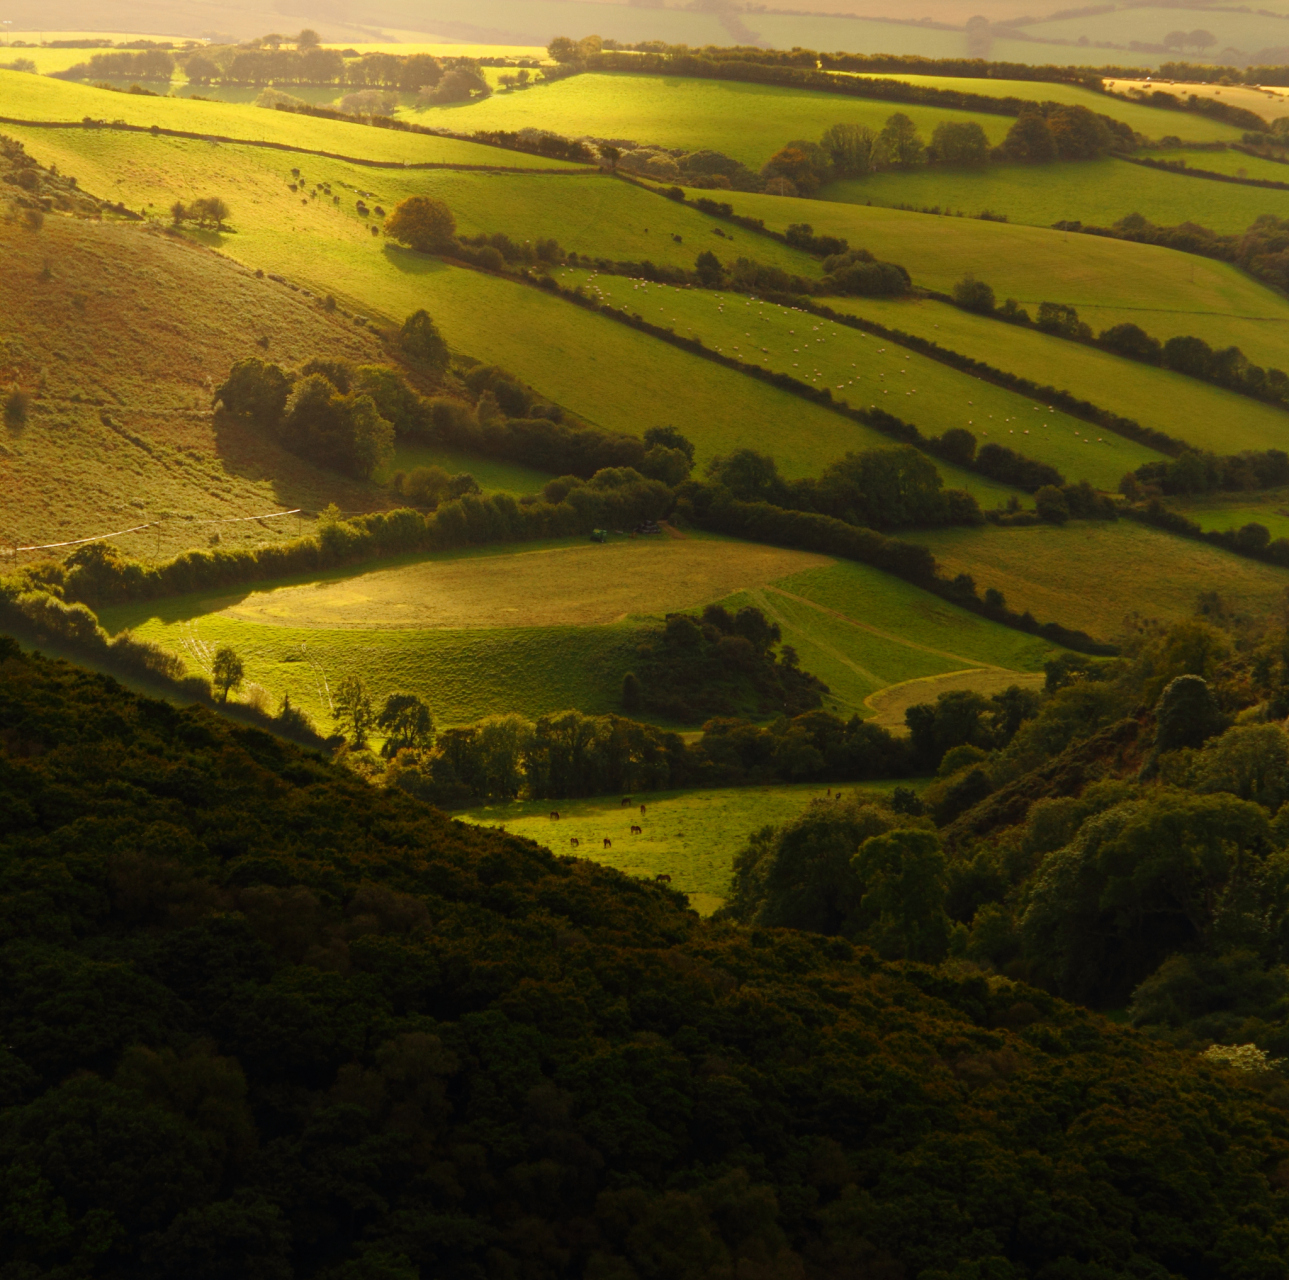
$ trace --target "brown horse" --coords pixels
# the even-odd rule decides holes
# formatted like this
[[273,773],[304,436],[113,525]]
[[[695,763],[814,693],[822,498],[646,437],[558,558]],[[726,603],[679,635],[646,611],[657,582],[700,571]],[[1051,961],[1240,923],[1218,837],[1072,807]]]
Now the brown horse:
[[580,840],[576,837],[570,837],[570,843],[572,847],[580,847]]
[[551,811],[549,816],[551,820],[559,820],[560,816],[559,811]]
[[606,837],[603,840],[603,848],[612,848],[612,842],[610,838]]
[[645,816],[646,811],[646,807],[643,803],[640,806],[640,813],[642,817]]
[[621,802],[621,806],[626,806],[632,803],[631,797],[624,797]]
[[642,834],[642,826],[635,824],[631,824],[630,829],[630,834]]
[[664,873],[656,875],[655,882],[664,882],[671,883],[671,875]]

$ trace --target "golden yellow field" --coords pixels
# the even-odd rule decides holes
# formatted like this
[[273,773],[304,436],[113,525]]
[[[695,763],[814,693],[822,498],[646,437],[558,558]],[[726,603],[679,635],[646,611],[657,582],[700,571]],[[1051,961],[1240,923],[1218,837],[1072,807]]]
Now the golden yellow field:
[[252,593],[221,611],[231,618],[265,625],[372,630],[404,628],[523,627],[608,624],[635,615],[654,615],[695,607],[742,589],[755,588],[790,574],[833,563],[827,556],[751,544],[694,538],[656,538],[548,548],[505,554],[427,560],[346,577]]

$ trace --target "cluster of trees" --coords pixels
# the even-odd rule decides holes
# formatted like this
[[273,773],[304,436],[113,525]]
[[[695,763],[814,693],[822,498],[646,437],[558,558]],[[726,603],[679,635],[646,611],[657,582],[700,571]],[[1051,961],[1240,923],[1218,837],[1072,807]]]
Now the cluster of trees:
[[[1016,688],[991,700],[961,691],[907,712],[912,758],[938,778],[920,797],[898,792],[892,809],[865,803],[813,809],[784,829],[755,837],[737,860],[728,915],[745,923],[788,925],[863,941],[885,955],[937,961],[953,954],[1095,1004],[1130,1003],[1134,1021],[1190,1043],[1243,1037],[1278,1055],[1289,1048],[1284,992],[1289,990],[1289,913],[1281,884],[1289,872],[1288,735],[1277,719],[1289,710],[1289,671],[1283,619],[1234,620],[1213,596],[1200,603],[1205,615],[1166,628],[1143,623],[1123,658],[1106,664],[1066,656],[1048,663],[1046,698]],[[867,842],[895,831],[926,832],[903,847],[904,888],[915,895],[871,911],[873,860],[862,856]],[[1143,700],[1155,710],[1146,735],[1132,714]],[[1232,723],[1233,713],[1250,705],[1261,713]]]
[[[1110,1270],[1275,1274],[1285,1213],[1276,1173],[1289,1133],[1282,1111],[1234,1072],[1163,1047],[1143,1056],[1139,1039],[1039,990],[977,974],[890,964],[838,937],[701,922],[675,894],[490,830],[453,823],[394,788],[372,789],[341,769],[257,731],[132,695],[109,681],[5,647],[0,659],[0,785],[9,873],[0,896],[1,1166],[10,1213],[0,1252],[9,1270],[36,1273],[337,1277],[494,1274],[641,1275],[951,1274],[969,1267],[1021,1277]],[[865,847],[866,913],[896,941],[923,936],[913,880],[937,876],[920,829],[893,824],[894,842]],[[1159,1215],[1161,1186],[1188,1211]],[[1106,1095],[1130,1099],[1106,1129]]]
[[1197,494],[1225,491],[1235,492],[1274,488],[1289,484],[1289,454],[1276,448],[1264,451],[1248,451],[1235,455],[1218,455],[1208,451],[1190,450],[1169,461],[1144,464],[1128,475],[1121,484],[1120,490],[1132,501],[1156,494]]
[[230,413],[250,420],[286,449],[316,463],[365,480],[393,455],[394,427],[377,406],[390,381],[399,381],[394,393],[404,388],[396,374],[385,366],[365,366],[352,371],[342,363],[311,360],[294,379],[275,364],[252,357],[235,363],[226,380],[214,392],[214,401]]
[[344,85],[359,89],[382,89],[409,92],[432,90],[446,77],[459,70],[476,74],[474,60],[461,58],[441,59],[425,53],[398,55],[382,52],[346,57],[341,51],[323,48],[307,40],[292,47],[212,46],[188,57],[184,64],[185,75],[194,83],[208,83],[218,80],[226,84],[277,85]]
[[791,141],[770,159],[762,171],[766,191],[775,194],[810,196],[831,180],[862,177],[873,172],[910,169],[925,164],[967,167],[983,166],[992,161],[1042,162],[1091,159],[1105,155],[1114,145],[1132,144],[1131,130],[1125,139],[1116,133],[1116,123],[1079,105],[1031,104],[1022,109],[1003,142],[994,149],[983,130],[976,122],[944,121],[937,125],[928,146],[911,119],[902,112],[893,113],[879,132],[850,122],[829,127],[818,143],[802,140]]
[[193,222],[201,227],[222,231],[225,223],[231,216],[231,211],[228,205],[221,197],[215,196],[199,197],[186,205],[182,200],[175,200],[170,209],[173,225],[180,226],[186,222]]
[[119,51],[96,53],[86,62],[77,64],[63,71],[51,73],[55,78],[71,80],[93,80],[110,78],[170,81],[177,63],[171,53],[162,49],[147,49],[136,51]]
[[1226,234],[1189,222],[1170,227],[1156,225],[1139,213],[1132,213],[1109,227],[1085,225],[1078,221],[1065,221],[1054,224],[1055,229],[1080,232],[1159,245],[1236,264],[1258,278],[1282,290],[1289,289],[1289,218],[1280,218],[1272,214],[1261,215],[1243,234]]
[[668,614],[662,627],[646,632],[637,651],[636,670],[623,677],[622,709],[630,714],[644,710],[683,723],[697,723],[715,716],[747,714],[757,717],[773,714],[795,716],[819,707],[828,686],[800,668],[797,652],[788,644],[775,651],[781,640],[780,628],[754,606],[745,606],[732,615],[721,605],[709,605],[699,618],[685,613]]
[[1256,521],[1249,522],[1239,528],[1205,530],[1203,526],[1179,512],[1166,507],[1157,496],[1151,496],[1124,510],[1125,515],[1178,535],[1204,541],[1221,546],[1234,553],[1280,565],[1289,565],[1289,538],[1281,537],[1273,539],[1266,526]]
[[[826,467],[820,477],[786,480],[780,476],[774,458],[746,448],[710,460],[705,470],[710,482],[741,502],[766,502],[781,508],[824,515],[855,525],[879,531],[912,526],[929,527],[953,524],[977,525],[984,521],[975,498],[964,490],[946,490],[936,465],[926,454],[908,445],[851,452]],[[681,495],[700,508],[711,502],[697,481],[681,487]]]
[[1132,322],[1118,323],[1095,336],[1073,306],[1043,301],[1034,319],[1011,298],[999,307],[994,291],[988,283],[968,274],[953,287],[952,299],[959,307],[1065,338],[1094,345],[1132,359],[1167,368],[1274,404],[1289,404],[1289,375],[1276,368],[1263,368],[1251,363],[1237,346],[1214,351],[1201,337],[1178,335],[1161,343]]

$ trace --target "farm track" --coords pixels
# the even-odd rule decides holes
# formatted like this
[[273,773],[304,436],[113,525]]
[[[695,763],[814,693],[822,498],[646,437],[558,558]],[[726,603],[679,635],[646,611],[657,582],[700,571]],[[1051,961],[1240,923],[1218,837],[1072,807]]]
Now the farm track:
[[274,141],[240,138],[227,135],[209,134],[163,127],[121,123],[31,120],[0,115],[0,124],[31,128],[94,131],[108,130],[258,148],[319,157],[371,168],[402,170],[447,170],[525,175],[560,176],[597,176],[600,170],[592,165],[575,168],[540,168],[443,162],[382,161]]

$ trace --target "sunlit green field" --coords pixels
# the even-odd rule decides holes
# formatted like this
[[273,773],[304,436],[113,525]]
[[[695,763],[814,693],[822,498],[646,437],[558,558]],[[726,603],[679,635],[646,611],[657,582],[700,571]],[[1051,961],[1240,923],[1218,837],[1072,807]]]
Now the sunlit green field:
[[375,477],[378,482],[386,480],[397,471],[409,472],[420,467],[440,467],[452,475],[464,472],[473,476],[485,493],[502,492],[518,496],[538,492],[551,477],[548,473],[501,460],[458,451],[406,442],[399,442],[389,465]]
[[[790,308],[711,291],[683,289],[565,269],[559,279],[582,284],[606,300],[685,333],[698,335],[715,350],[795,377],[857,407],[878,407],[918,426],[925,435],[937,435],[954,426],[972,431],[981,443],[1001,443],[1059,468],[1072,481],[1087,479],[1100,489],[1114,489],[1125,472],[1163,456],[1152,450],[878,338]],[[1047,370],[1040,352],[1033,359],[1004,367],[1029,376],[1042,376]],[[975,489],[978,478],[941,466],[948,483]],[[1010,332],[996,324],[997,340],[1005,341]],[[844,311],[847,299],[827,299]],[[1124,363],[1129,378],[1135,367]]]
[[[1194,113],[1163,110],[1120,99],[1075,85],[1040,81],[1022,81],[981,78],[915,75],[868,75],[864,73],[837,73],[856,74],[856,78],[890,78],[935,89],[1081,106],[1123,122],[1148,138],[1158,138],[1169,135],[1196,142],[1238,140],[1242,130]],[[1068,50],[1055,61],[1062,64],[1074,60],[1077,51]],[[1111,20],[1117,23],[1123,18],[1125,11],[1119,9]],[[1096,55],[1089,52],[1082,55],[1085,60]],[[1023,61],[1042,60],[1028,57]],[[1256,112],[1258,106],[1247,104]],[[1027,33],[1037,28],[1026,27]]]
[[985,209],[1007,215],[1010,221],[1048,227],[1059,221],[1077,221],[1106,227],[1137,211],[1159,225],[1173,225],[1190,220],[1223,233],[1242,232],[1262,215],[1289,216],[1289,192],[1210,182],[1106,158],[1100,160],[1048,165],[993,165],[977,170],[928,167],[904,172],[889,171],[829,185],[818,192],[820,200],[943,209],[975,216]]
[[[1190,169],[1221,173],[1237,177],[1289,183],[1289,164],[1234,150],[1201,151],[1181,149],[1149,151],[1148,158],[1171,162],[1182,161]],[[1205,181],[1201,177],[1194,181]]]
[[[725,193],[737,213],[762,219],[770,229],[781,231],[794,222],[810,222],[817,232],[846,237],[852,246],[869,248],[877,257],[905,265],[916,284],[948,293],[967,272],[991,283],[1000,299],[1011,297],[1034,309],[1043,299],[1073,304],[1097,331],[1125,321],[1135,322],[1159,338],[1196,332],[1216,347],[1237,344],[1256,362],[1279,367],[1289,346],[1289,300],[1248,276],[1232,265],[1159,247],[1030,226],[926,215],[881,207],[751,194]],[[1200,179],[1176,178],[1176,182],[1202,188]],[[1229,184],[1208,184],[1225,192]]]
[[452,139],[390,131],[239,104],[194,101],[188,98],[148,97],[100,90],[86,84],[0,70],[0,98],[5,114],[22,119],[79,122],[86,117],[106,120],[272,142],[395,163],[429,162],[513,167],[528,169],[567,169],[573,166],[518,152],[510,152]]
[[[887,443],[885,437],[800,399],[512,280],[447,265],[438,259],[399,248],[376,236],[355,210],[354,191],[334,185],[353,176],[349,165],[313,159],[303,173],[310,183],[328,181],[345,194],[340,206],[289,191],[289,166],[283,162],[279,174],[243,162],[243,149],[140,136],[13,129],[35,156],[76,174],[87,190],[101,190],[135,207],[167,208],[174,198],[220,191],[233,208],[232,232],[204,239],[239,262],[330,292],[356,311],[394,324],[421,306],[429,310],[454,349],[511,370],[547,397],[602,427],[634,434],[670,421],[697,443],[699,462],[740,447],[770,448],[787,475],[815,474],[847,450]],[[398,193],[389,175],[362,173],[371,204]],[[973,477],[968,483],[992,507],[1007,491]],[[535,176],[530,181],[570,183],[574,199],[588,178]],[[666,202],[639,191],[650,213]]]
[[1284,490],[1274,490],[1262,493],[1234,494],[1221,494],[1197,498],[1174,498],[1169,500],[1169,505],[1200,525],[1206,531],[1236,530],[1250,523],[1257,523],[1267,528],[1272,538],[1289,537],[1289,493]]
[[1110,523],[1077,521],[1060,528],[1049,525],[1010,529],[938,530],[912,535],[931,549],[946,572],[971,574],[977,583],[1002,589],[1010,607],[1112,640],[1123,633],[1125,619],[1132,615],[1166,622],[1192,615],[1200,593],[1215,591],[1254,613],[1272,608],[1289,586],[1289,571],[1125,520]]
[[[1146,365],[1033,330],[1011,326],[931,300],[836,299],[829,302],[834,309],[859,315],[938,343],[973,358],[1053,386],[1199,447],[1221,453],[1283,447],[1289,432],[1289,414],[1284,410],[1171,371]],[[1196,319],[1196,331],[1206,332],[1201,318]],[[1278,357],[1289,365],[1288,347]],[[1115,488],[1118,476],[1106,487]],[[1138,318],[1144,328],[1149,319]]]
[[[846,784],[843,788],[794,784],[632,795],[632,805],[623,807],[621,796],[553,801],[524,801],[484,806],[458,814],[463,820],[504,829],[542,844],[558,854],[571,854],[617,868],[626,874],[651,879],[663,873],[671,877],[670,887],[688,894],[691,906],[705,916],[720,906],[727,892],[735,854],[750,835],[767,825],[780,826],[794,819],[813,802],[830,803],[836,794],[886,795],[897,783]],[[630,834],[632,823],[643,826],[642,834]],[[551,811],[559,812],[559,820],[550,818]]]
[[780,625],[783,641],[796,647],[803,665],[830,685],[825,706],[843,716],[873,714],[865,699],[887,686],[920,678],[991,669],[1036,672],[1053,650],[1046,642],[975,616],[880,571],[815,555],[690,534],[688,540],[612,541],[606,548],[571,542],[422,557],[250,588],[105,609],[101,620],[113,632],[128,628],[180,654],[195,670],[208,671],[215,648],[229,644],[245,658],[248,680],[262,687],[275,707],[285,694],[328,728],[334,687],[346,674],[360,675],[378,700],[397,689],[414,691],[428,700],[441,724],[463,723],[506,710],[534,716],[572,706],[591,714],[618,710],[622,676],[634,665],[640,627],[655,624],[665,612],[720,600],[733,608],[754,604]]

